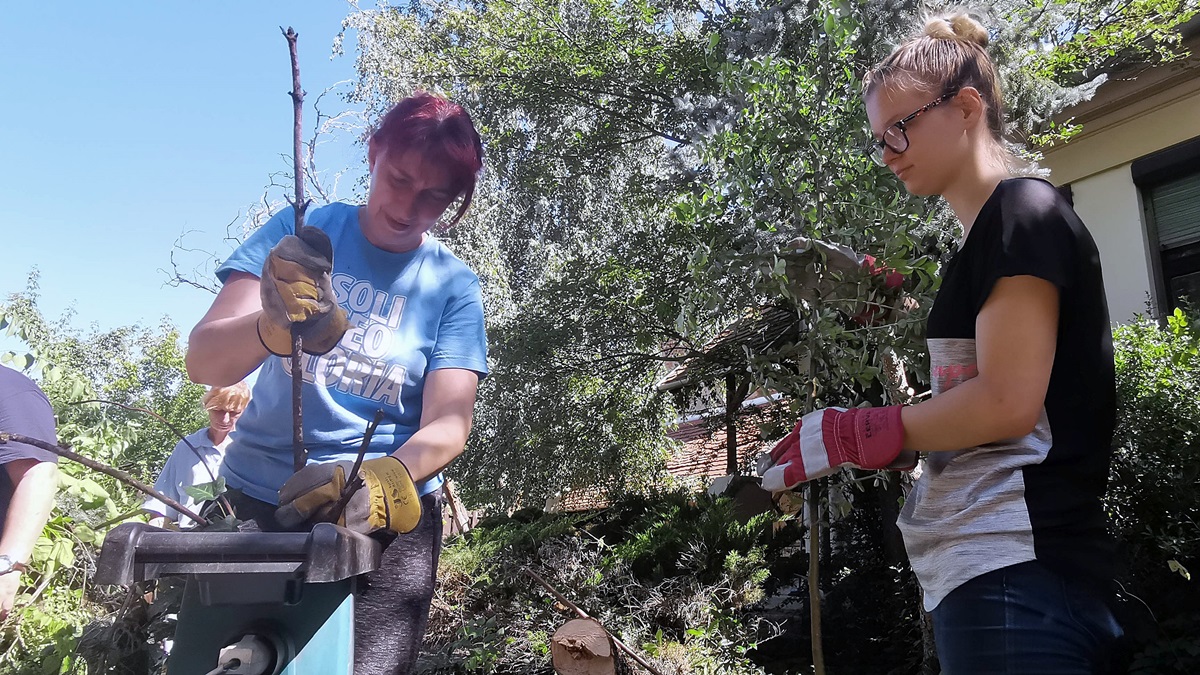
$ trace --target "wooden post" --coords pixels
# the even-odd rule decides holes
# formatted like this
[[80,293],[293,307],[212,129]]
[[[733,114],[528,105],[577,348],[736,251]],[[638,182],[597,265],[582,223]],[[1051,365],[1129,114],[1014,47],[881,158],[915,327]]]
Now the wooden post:
[[810,610],[810,632],[814,673],[821,675],[825,674],[822,639],[821,609],[819,585],[820,581],[819,553],[820,549],[820,535],[819,488],[823,487],[825,480],[819,479],[807,483],[807,510],[809,521],[809,544],[808,549],[809,563],[808,581]]
[[453,486],[451,481],[447,479],[443,486],[443,492],[451,512],[453,525],[457,528],[460,534],[465,534],[469,528],[469,522],[464,507],[457,497],[456,490]]

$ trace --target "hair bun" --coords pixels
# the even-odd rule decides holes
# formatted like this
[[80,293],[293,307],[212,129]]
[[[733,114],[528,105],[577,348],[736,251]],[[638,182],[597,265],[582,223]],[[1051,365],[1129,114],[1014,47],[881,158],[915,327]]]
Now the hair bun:
[[974,43],[982,47],[987,47],[989,40],[988,33],[978,21],[966,14],[955,14],[932,17],[927,20],[924,29],[924,35],[936,39],[960,40]]

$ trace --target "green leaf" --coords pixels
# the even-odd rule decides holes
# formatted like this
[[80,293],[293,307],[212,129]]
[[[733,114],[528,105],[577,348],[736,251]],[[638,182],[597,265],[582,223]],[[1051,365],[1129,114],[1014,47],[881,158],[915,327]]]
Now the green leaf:
[[224,476],[218,476],[216,481],[201,484],[194,486],[186,486],[184,489],[187,494],[194,499],[201,502],[214,500],[219,496],[226,492],[226,484]]
[[75,561],[74,548],[74,543],[70,538],[63,537],[55,541],[50,552],[50,558],[60,567],[69,567],[73,565]]
[[1190,573],[1185,566],[1178,562],[1177,560],[1172,559],[1168,561],[1168,567],[1170,571],[1178,573],[1187,580],[1190,581],[1191,579]]

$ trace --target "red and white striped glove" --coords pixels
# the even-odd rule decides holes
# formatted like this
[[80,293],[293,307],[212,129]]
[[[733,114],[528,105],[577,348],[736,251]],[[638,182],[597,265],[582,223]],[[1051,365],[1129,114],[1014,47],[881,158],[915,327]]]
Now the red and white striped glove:
[[873,408],[825,408],[805,415],[790,433],[776,444],[769,454],[760,458],[759,471],[764,489],[773,492],[789,490],[804,482],[829,475],[846,466],[868,469],[911,469],[915,464],[916,453],[903,453],[904,431],[901,419],[902,405]]

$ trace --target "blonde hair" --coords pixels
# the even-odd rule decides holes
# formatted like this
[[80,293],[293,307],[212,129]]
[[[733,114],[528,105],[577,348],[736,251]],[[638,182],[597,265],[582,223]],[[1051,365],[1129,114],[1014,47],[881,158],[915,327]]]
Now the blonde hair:
[[234,410],[240,412],[246,408],[251,398],[250,390],[244,381],[227,387],[212,387],[202,397],[202,405],[205,410]]
[[954,93],[966,87],[973,87],[978,91],[986,107],[986,121],[992,137],[1000,149],[1004,149],[1004,109],[1002,95],[995,67],[986,50],[989,40],[988,33],[977,20],[963,12],[928,17],[920,34],[904,42],[864,76],[862,90],[864,98],[881,88],[913,88],[928,89],[935,95]]

